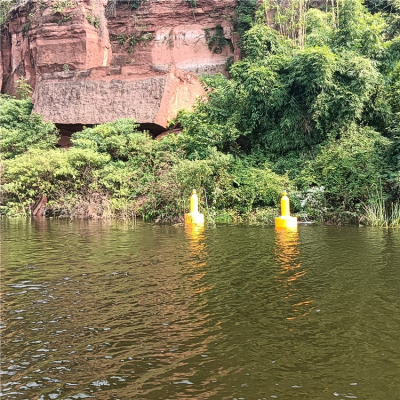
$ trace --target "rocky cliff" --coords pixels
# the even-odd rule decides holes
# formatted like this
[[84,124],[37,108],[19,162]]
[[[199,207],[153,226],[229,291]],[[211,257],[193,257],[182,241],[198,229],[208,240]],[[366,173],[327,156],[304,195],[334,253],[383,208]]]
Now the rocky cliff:
[[179,109],[190,107],[203,91],[197,77],[205,73],[224,72],[227,59],[238,56],[233,31],[236,0],[197,0],[196,5],[186,0],[26,0],[13,10],[1,33],[1,44],[2,92],[13,94],[19,77],[26,77],[33,89],[34,110],[62,127],[97,124],[123,117],[134,117],[137,121],[156,133],[165,129],[168,120],[173,118]]

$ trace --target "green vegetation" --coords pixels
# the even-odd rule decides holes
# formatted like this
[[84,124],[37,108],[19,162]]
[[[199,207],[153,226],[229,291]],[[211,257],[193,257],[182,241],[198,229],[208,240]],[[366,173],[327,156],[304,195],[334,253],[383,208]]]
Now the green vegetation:
[[65,9],[74,8],[75,8],[75,5],[73,1],[71,0],[56,0],[52,6],[51,8],[53,12],[57,14],[57,13],[62,14],[67,10]]
[[25,24],[22,27],[21,31],[22,33],[26,33],[29,32],[30,28],[30,24],[29,22]]
[[[237,31],[241,34],[240,45],[245,57],[229,68],[230,79],[220,75],[203,77],[208,99],[197,102],[194,112],[181,111],[173,124],[183,127],[180,135],[171,134],[160,140],[153,140],[147,133],[139,132],[134,120],[120,120],[84,130],[73,135],[73,147],[69,150],[55,148],[56,135],[54,127],[32,114],[29,100],[3,97],[1,103],[3,189],[2,212],[8,215],[28,213],[39,196],[44,193],[49,200],[47,215],[140,217],[156,220],[173,221],[182,217],[192,188],[198,189],[204,213],[212,220],[243,220],[271,222],[277,211],[281,190],[285,188],[291,193],[292,207],[300,218],[335,223],[361,222],[381,226],[398,225],[400,220],[400,36],[397,26],[399,14],[396,1],[367,2],[368,8],[359,0],[343,0],[330,9],[330,1],[322,9],[308,8],[305,1],[290,1],[287,9],[279,9],[272,22],[270,10],[275,3],[271,0],[257,8],[255,1],[238,1]],[[121,44],[142,41],[126,35],[115,37]],[[209,44],[213,50],[223,44],[209,32]]]
[[232,52],[235,50],[231,41],[226,39],[224,33],[222,26],[219,24],[213,29],[205,29],[205,37],[209,48],[213,53],[217,54],[222,53],[223,49],[228,45],[229,45]]
[[23,99],[19,100],[3,95],[0,99],[0,105],[1,109],[0,118],[1,133],[0,146],[0,151],[3,159],[13,159],[18,156],[22,155],[32,148],[46,150],[54,147],[57,142],[57,131],[54,125],[48,122],[44,122],[40,115],[32,113],[32,105],[30,99]]
[[75,8],[75,3],[71,0],[56,0],[53,4],[51,8],[52,12],[59,17],[56,24],[60,25],[71,20],[72,16],[71,12],[66,10]]
[[[307,217],[338,222],[358,222],[367,206],[376,203],[376,196],[371,195],[371,187],[381,186],[386,209],[391,210],[399,202],[399,103],[400,36],[389,36],[388,18],[379,13],[372,14],[358,1],[345,0],[332,10],[304,9],[304,1],[276,14],[272,23],[280,29],[271,29],[265,22],[272,3],[265,1],[262,7],[254,14],[252,26],[242,35],[241,46],[247,57],[230,68],[230,80],[220,75],[203,79],[208,92],[208,102],[199,102],[194,113],[180,113],[179,120],[183,127],[183,134],[191,138],[190,150],[199,158],[207,158],[208,149],[212,147],[258,166],[260,162],[267,163],[275,173],[282,175],[286,173],[298,191],[293,202],[299,212]],[[249,11],[245,20],[249,23],[251,15]]]
[[400,202],[392,203],[388,206],[383,194],[381,186],[379,189],[375,187],[375,192],[371,192],[371,199],[370,204],[365,204],[363,210],[363,214],[361,220],[367,224],[372,226],[385,227],[396,226],[396,227],[400,226]]
[[32,92],[31,86],[29,84],[29,80],[26,78],[21,78],[23,77],[19,78],[17,82],[16,95],[15,94],[16,99],[29,99]]
[[[209,216],[215,218],[221,210],[235,214],[247,212],[258,206],[275,206],[281,190],[288,185],[287,179],[279,176],[267,168],[257,169],[230,155],[211,149],[207,159],[188,159],[184,150],[187,137],[171,135],[160,141],[155,141],[146,133],[138,131],[134,120],[120,120],[84,130],[74,135],[72,149],[66,150],[53,148],[56,138],[53,125],[44,123],[38,116],[29,115],[29,101],[6,98],[4,112],[11,116],[10,107],[26,123],[37,127],[36,131],[46,132],[45,138],[35,137],[32,132],[29,144],[16,125],[4,130],[1,144],[4,171],[2,184],[6,197],[2,209],[7,215],[24,214],[28,212],[40,194],[44,193],[49,198],[48,213],[58,215],[84,215],[90,205],[101,216],[119,216],[123,218],[138,216],[148,219],[173,220],[182,216],[193,186],[206,190]],[[17,140],[19,145],[14,147],[9,143]]]
[[100,17],[97,17],[92,14],[88,14],[87,17],[86,16],[88,22],[96,28],[96,29],[100,27]]
[[75,5],[73,1],[71,0],[56,0],[52,6],[51,5],[51,10],[52,10],[54,14],[63,14],[67,8],[75,8]]
[[182,0],[186,3],[189,3],[190,6],[194,8],[195,7],[197,7],[197,0]]
[[257,0],[237,0],[237,4],[236,11],[237,18],[235,30],[237,31],[241,39],[239,44],[242,44],[242,39],[247,31],[252,27],[254,20],[254,15],[258,5]]
[[141,4],[141,0],[133,0],[132,5],[131,3],[131,8],[134,9],[140,8],[139,7]]
[[0,26],[4,24],[2,23],[5,23],[7,18],[7,15],[10,10],[16,3],[14,0],[2,0],[0,3]]
[[139,34],[135,35],[128,35],[128,40],[129,46],[127,51],[130,53],[132,52],[134,48],[137,44],[141,43],[145,46],[148,42],[152,41],[154,38],[153,34],[149,32],[140,32]]
[[127,53],[131,53],[136,45],[141,44],[145,45],[154,39],[154,35],[150,32],[145,32],[139,31],[134,34],[130,34],[112,35],[112,40],[117,41],[122,47],[127,41],[128,43]]

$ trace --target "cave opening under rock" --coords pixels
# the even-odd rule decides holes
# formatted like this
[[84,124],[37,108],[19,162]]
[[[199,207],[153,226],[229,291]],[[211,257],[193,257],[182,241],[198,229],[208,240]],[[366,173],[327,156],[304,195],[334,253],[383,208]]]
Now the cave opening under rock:
[[[55,124],[59,131],[59,140],[56,147],[67,148],[72,146],[71,138],[74,133],[82,131],[86,127],[93,127],[97,125],[85,124],[87,125],[79,124],[59,124]],[[168,131],[165,127],[152,123],[144,123],[139,125],[137,129],[142,132],[148,131],[150,135],[154,138],[158,137],[157,136],[166,134]]]

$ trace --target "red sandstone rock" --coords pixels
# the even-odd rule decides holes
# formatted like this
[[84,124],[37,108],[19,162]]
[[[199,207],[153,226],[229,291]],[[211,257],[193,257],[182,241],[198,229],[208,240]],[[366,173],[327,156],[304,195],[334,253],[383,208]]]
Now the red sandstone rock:
[[[28,78],[33,89],[41,74],[66,70],[77,70],[109,65],[111,58],[111,46],[109,40],[106,20],[104,16],[104,1],[71,1],[72,7],[67,7],[61,12],[56,12],[53,7],[58,1],[42,1],[30,0],[11,11],[9,20],[2,30],[1,42],[3,75],[3,81],[2,92],[14,94],[17,79],[22,76]],[[99,18],[99,28],[95,28],[87,19],[89,15]]]
[[[204,94],[196,75],[207,73],[223,72],[228,58],[234,55],[228,42],[236,40],[232,32],[236,0],[197,0],[197,8],[181,0],[145,0],[135,11],[128,2],[120,2],[114,10],[106,9],[106,0],[71,0],[72,6],[57,12],[55,6],[58,0],[29,0],[13,10],[7,24],[2,29],[1,45],[2,91],[13,95],[18,77],[27,77],[34,90],[34,110],[53,122],[61,124],[96,124],[114,120],[118,118],[134,117],[139,123],[148,124],[165,128],[168,120],[174,118],[179,108],[191,108],[197,96]],[[218,55],[210,50],[206,41],[205,29],[212,29],[221,24],[227,44]],[[235,51],[236,60],[240,55]]]

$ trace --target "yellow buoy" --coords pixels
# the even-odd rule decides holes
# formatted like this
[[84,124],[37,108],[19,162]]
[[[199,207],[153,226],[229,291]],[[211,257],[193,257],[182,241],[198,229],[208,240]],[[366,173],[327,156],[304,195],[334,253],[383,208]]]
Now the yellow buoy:
[[204,214],[200,213],[198,210],[198,197],[195,189],[193,189],[192,194],[190,198],[190,213],[186,213],[185,216],[185,223],[188,224],[204,224]]
[[193,189],[192,194],[190,198],[190,213],[198,213],[198,197],[195,189]]
[[275,227],[278,228],[297,228],[297,218],[295,217],[291,217],[290,214],[290,204],[288,196],[286,191],[285,190],[282,194],[281,203],[281,216],[276,218],[275,219]]

